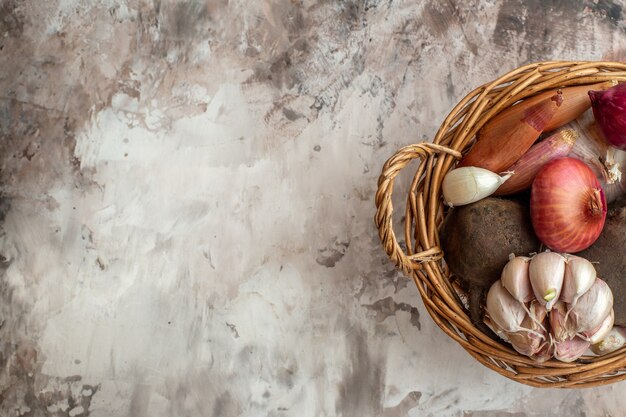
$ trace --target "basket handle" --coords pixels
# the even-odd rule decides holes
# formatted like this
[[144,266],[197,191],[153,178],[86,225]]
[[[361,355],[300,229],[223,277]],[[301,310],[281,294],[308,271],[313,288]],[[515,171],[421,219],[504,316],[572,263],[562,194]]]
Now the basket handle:
[[441,145],[426,142],[405,146],[399,150],[385,162],[378,180],[378,187],[375,199],[376,209],[375,223],[378,229],[378,233],[384,248],[389,257],[404,273],[409,274],[420,268],[420,264],[412,260],[399,245],[393,230],[393,215],[392,195],[395,178],[402,169],[414,159],[418,158],[423,161],[434,153],[447,153],[458,159],[462,156],[460,152]]

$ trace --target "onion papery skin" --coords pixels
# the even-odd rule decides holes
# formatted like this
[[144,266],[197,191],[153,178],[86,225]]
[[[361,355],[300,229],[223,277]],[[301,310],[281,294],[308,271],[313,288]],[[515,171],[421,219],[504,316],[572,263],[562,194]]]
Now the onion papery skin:
[[545,165],[536,176],[531,189],[530,209],[532,222],[535,232],[541,241],[551,249],[558,252],[575,253],[585,249],[595,242],[601,232],[605,222],[607,210],[606,198],[599,182],[591,169],[582,161],[572,158],[560,158]]
[[621,150],[626,150],[626,84],[620,84],[603,91],[589,91],[589,96],[591,101],[594,116],[598,124],[604,135],[605,140],[612,146]]

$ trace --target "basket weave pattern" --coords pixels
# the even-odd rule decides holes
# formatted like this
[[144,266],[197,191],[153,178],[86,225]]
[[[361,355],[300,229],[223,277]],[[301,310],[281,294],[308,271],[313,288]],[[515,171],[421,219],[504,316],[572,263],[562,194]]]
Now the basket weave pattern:
[[[536,387],[589,387],[602,385],[626,379],[626,347],[603,357],[584,356],[572,363],[564,363],[553,359],[540,364],[518,353],[506,344],[493,340],[475,327],[449,279],[449,273],[443,261],[444,254],[439,245],[439,229],[442,224],[446,210],[442,200],[441,185],[444,176],[474,141],[476,132],[497,113],[522,99],[546,90],[573,85],[587,85],[609,80],[626,81],[626,64],[611,62],[574,62],[550,61],[523,66],[473,90],[448,115],[439,129],[432,143],[423,143],[407,146],[399,150],[385,163],[378,181],[375,222],[385,251],[400,269],[414,280],[428,312],[439,327],[482,364],[513,380]],[[393,215],[392,192],[397,174],[414,159],[419,159],[419,165],[411,183],[406,202],[404,228],[406,253],[399,244],[392,226]]]

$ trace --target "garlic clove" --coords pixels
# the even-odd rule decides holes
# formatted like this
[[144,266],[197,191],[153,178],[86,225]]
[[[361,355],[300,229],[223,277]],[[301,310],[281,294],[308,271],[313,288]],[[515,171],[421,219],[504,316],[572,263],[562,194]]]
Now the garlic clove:
[[587,341],[579,337],[574,337],[564,341],[556,342],[554,346],[554,357],[558,360],[564,362],[573,362],[585,353],[591,344]]
[[626,330],[625,328],[614,326],[605,338],[599,342],[591,346],[591,350],[598,355],[604,355],[615,351],[626,345]]
[[566,261],[563,285],[560,299],[565,302],[570,304],[575,305],[579,297],[591,288],[595,281],[596,277],[596,271],[592,263],[584,258],[568,254],[565,255]]
[[526,314],[524,309],[520,303],[506,290],[502,284],[501,280],[497,280],[491,287],[487,295],[486,306],[486,310],[489,316],[494,323],[503,330],[507,332],[515,332],[521,329],[520,325]]
[[609,314],[601,324],[600,326],[593,330],[588,332],[583,333],[584,338],[590,342],[590,343],[595,344],[603,340],[609,333],[613,327],[614,323],[614,311],[612,308]]
[[522,326],[532,328],[530,329],[536,330],[539,328],[543,328],[543,324],[547,316],[547,311],[544,305],[535,299],[530,302],[529,315],[528,319],[532,322],[532,326],[527,324],[526,319],[522,322]]
[[462,167],[451,170],[447,173],[442,183],[442,187],[444,198],[449,206],[457,206],[469,204],[480,200],[487,197],[495,192],[501,184],[511,177],[511,173],[501,176],[483,168],[473,167]]
[[565,258],[560,254],[553,252],[543,252],[536,255],[531,259],[529,267],[529,277],[534,294],[538,301],[546,307],[547,311],[550,311],[559,298],[562,289],[565,267]]
[[504,267],[501,276],[502,286],[517,300],[522,303],[530,302],[535,297],[531,287],[528,273],[530,258],[519,256],[511,259]]
[[520,324],[522,330],[507,334],[510,342],[516,351],[527,356],[531,356],[535,355],[540,351],[544,344],[548,342],[548,333],[545,326],[542,324],[546,318],[547,312],[544,307],[535,300],[530,303],[528,312]]
[[487,326],[490,329],[498,336],[505,341],[510,343],[510,341],[507,332],[506,332],[499,327],[490,317],[486,316],[483,319],[483,321]]
[[550,313],[549,320],[552,334],[556,342],[559,342],[570,339],[576,335],[576,331],[575,324],[571,316],[568,319],[567,314],[568,307],[562,301],[558,301],[553,307]]
[[536,353],[530,357],[537,362],[540,363],[544,362],[552,357],[554,353],[554,344],[550,341],[546,341]]
[[526,331],[520,331],[514,332],[508,334],[509,339],[511,344],[516,351],[526,356],[531,356],[536,354],[542,347],[545,340],[545,336],[543,338],[536,334],[530,333]]
[[547,311],[544,305],[540,304],[535,298],[533,294],[533,298],[530,304],[530,308],[526,308],[525,304],[522,304],[526,310],[527,314],[521,324],[522,327],[527,328],[542,334],[544,339],[547,334],[547,330],[548,320],[546,320],[547,315]]
[[613,296],[611,291],[607,284],[599,278],[597,278],[589,290],[579,297],[576,305],[571,308],[571,314],[574,320],[577,332],[583,333],[598,328],[609,314],[613,306]]

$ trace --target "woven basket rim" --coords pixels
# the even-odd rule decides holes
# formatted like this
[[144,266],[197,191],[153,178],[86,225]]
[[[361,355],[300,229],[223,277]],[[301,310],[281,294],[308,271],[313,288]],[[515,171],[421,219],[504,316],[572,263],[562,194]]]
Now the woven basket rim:
[[[538,363],[486,335],[473,325],[453,285],[443,262],[443,252],[439,245],[439,228],[442,224],[445,211],[441,196],[441,182],[445,174],[461,156],[462,152],[470,147],[477,131],[496,114],[520,100],[544,91],[567,86],[593,84],[608,80],[626,81],[626,64],[617,62],[571,61],[548,61],[529,64],[515,69],[474,89],[457,104],[443,121],[432,142],[424,142],[403,147],[386,161],[379,178],[375,202],[377,209],[375,221],[384,250],[400,270],[413,279],[428,312],[438,326],[480,363],[512,380],[535,387],[562,388],[594,387],[626,379],[626,347],[605,356],[585,356],[572,363],[565,363],[552,359],[542,363]],[[404,212],[405,220],[404,229],[406,252],[399,244],[393,229],[393,213],[392,196],[395,178],[415,158],[420,160],[409,189]]]

